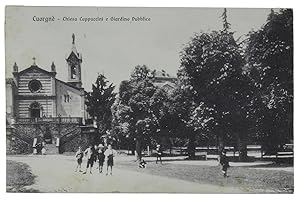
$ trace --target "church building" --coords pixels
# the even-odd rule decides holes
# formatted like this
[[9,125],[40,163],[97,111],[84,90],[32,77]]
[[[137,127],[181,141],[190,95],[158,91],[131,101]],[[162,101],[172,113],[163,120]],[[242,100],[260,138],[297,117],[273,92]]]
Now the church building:
[[[81,134],[80,125],[84,125],[87,118],[85,106],[85,91],[82,87],[81,72],[81,68],[83,60],[81,54],[77,51],[75,43],[75,36],[73,33],[72,38],[72,47],[66,58],[68,73],[67,80],[63,81],[56,78],[57,73],[55,64],[53,61],[48,71],[44,66],[39,66],[35,61],[35,57],[32,65],[20,72],[16,63],[13,66],[13,78],[6,80],[7,101],[6,99],[7,121],[8,127],[15,127],[13,140],[19,139],[21,143],[25,141],[31,145],[35,143],[39,137],[41,141],[51,144],[56,144],[56,147],[61,147],[63,138],[65,143],[69,142],[71,138],[69,133],[73,132],[77,136]],[[68,135],[68,139],[64,138]]]
[[72,48],[66,60],[68,68],[68,72],[67,83],[56,78],[56,65],[52,62],[50,71],[48,71],[34,62],[31,66],[19,72],[16,62],[13,67],[13,78],[17,91],[15,100],[11,106],[15,108],[15,114],[16,120],[20,120],[28,118],[36,119],[44,117],[76,117],[84,119],[85,116],[84,91],[81,80],[81,67],[82,59],[81,54],[77,52],[75,45],[75,37],[73,34]]

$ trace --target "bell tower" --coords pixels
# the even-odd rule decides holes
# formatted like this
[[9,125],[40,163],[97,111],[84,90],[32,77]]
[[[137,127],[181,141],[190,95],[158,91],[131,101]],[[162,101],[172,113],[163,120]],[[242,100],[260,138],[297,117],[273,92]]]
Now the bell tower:
[[75,36],[73,32],[72,37],[72,46],[71,51],[66,58],[68,69],[68,80],[67,82],[72,85],[79,88],[82,88],[81,75],[81,68],[82,58],[81,54],[77,51],[75,44]]

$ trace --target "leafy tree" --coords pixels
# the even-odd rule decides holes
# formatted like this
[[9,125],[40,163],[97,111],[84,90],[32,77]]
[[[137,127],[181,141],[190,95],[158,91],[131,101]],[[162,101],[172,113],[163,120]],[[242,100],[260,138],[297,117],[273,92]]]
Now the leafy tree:
[[269,151],[276,150],[277,147],[283,143],[289,142],[293,137],[293,13],[291,9],[282,9],[275,13],[272,9],[268,17],[266,24],[260,29],[249,34],[249,38],[246,50],[246,54],[250,75],[254,82],[258,92],[257,97],[261,102],[257,118],[259,137],[258,137],[265,148]]
[[111,109],[116,97],[116,93],[114,93],[114,88],[113,84],[109,82],[103,74],[99,74],[96,80],[95,84],[92,85],[92,92],[87,93],[86,95],[87,99],[86,103],[87,107],[87,111],[92,118],[96,120],[98,129],[99,137],[105,134],[111,127],[112,116]]
[[188,156],[191,158],[195,157],[195,145],[196,133],[191,125],[190,121],[192,112],[195,106],[192,94],[188,87],[179,82],[174,89],[171,94],[169,98],[170,103],[168,107],[169,108],[168,119],[168,129],[174,134],[172,135],[184,140],[186,137],[188,140],[187,146],[188,148]]
[[225,9],[223,15],[224,26],[222,31],[214,31],[210,33],[205,33],[195,34],[190,43],[187,44],[181,53],[181,66],[178,74],[179,78],[185,87],[189,90],[193,97],[193,101],[195,105],[194,109],[191,114],[191,124],[193,124],[194,130],[204,130],[217,135],[219,147],[220,153],[224,147],[224,143],[228,135],[236,138],[239,143],[244,145],[239,145],[240,158],[243,159],[247,158],[246,144],[249,125],[247,117],[251,105],[252,91],[248,85],[252,83],[243,72],[244,61],[241,48],[234,39],[233,32],[229,31],[229,24],[226,19],[227,15]]
[[150,144],[155,136],[161,131],[161,120],[166,109],[163,108],[166,101],[166,92],[155,86],[152,81],[153,75],[152,71],[144,65],[135,67],[129,81],[123,81],[120,86],[119,93],[119,98],[115,106],[113,113],[114,130],[124,130],[124,126],[126,126],[126,132],[120,131],[122,135],[126,134],[127,139],[135,141],[135,150],[141,159],[141,152],[144,144]]

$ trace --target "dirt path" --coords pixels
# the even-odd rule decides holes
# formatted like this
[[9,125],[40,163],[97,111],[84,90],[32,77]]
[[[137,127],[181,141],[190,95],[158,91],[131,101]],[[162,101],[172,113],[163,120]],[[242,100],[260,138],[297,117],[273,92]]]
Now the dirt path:
[[58,156],[8,156],[6,160],[12,160],[27,163],[31,168],[33,173],[37,176],[35,184],[28,187],[29,188],[38,190],[42,192],[152,192],[161,193],[159,192],[178,193],[246,193],[251,191],[246,191],[239,188],[214,186],[216,185],[201,184],[169,178],[159,176],[155,176],[137,172],[115,169],[113,176],[105,176],[105,174],[98,174],[94,168],[94,173],[85,175],[81,173],[76,173],[74,172],[76,164],[72,157],[56,155]]

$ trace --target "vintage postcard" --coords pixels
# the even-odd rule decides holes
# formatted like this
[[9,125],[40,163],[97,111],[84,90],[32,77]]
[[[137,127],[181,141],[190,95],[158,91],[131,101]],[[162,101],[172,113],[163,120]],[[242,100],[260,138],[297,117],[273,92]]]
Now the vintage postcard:
[[285,8],[176,8],[84,7],[48,7],[6,6],[5,13],[6,134],[6,192],[14,192],[127,193],[294,193],[293,80],[293,10]]

